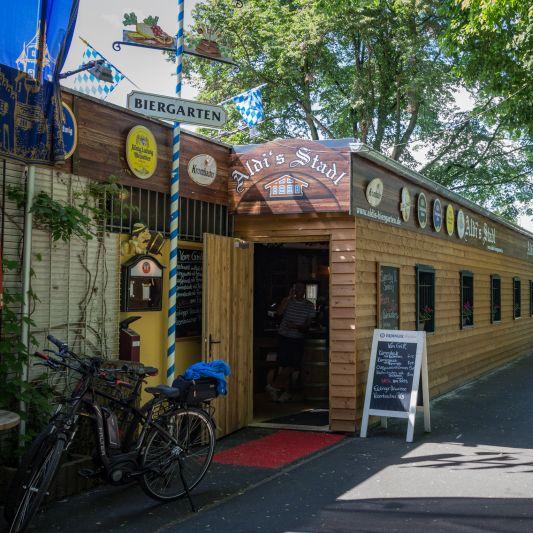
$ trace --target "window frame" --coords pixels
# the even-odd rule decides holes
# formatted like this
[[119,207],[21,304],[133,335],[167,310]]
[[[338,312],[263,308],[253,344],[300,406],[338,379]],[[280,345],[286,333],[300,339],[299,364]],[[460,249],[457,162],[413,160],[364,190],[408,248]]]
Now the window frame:
[[436,296],[436,273],[435,268],[430,265],[416,264],[415,267],[415,282],[416,284],[415,289],[416,295],[415,305],[416,327],[418,328],[419,320],[420,316],[419,312],[420,302],[419,290],[420,284],[420,274],[428,273],[433,275],[433,281],[432,292],[431,296],[433,303],[433,328],[430,332],[426,330],[427,333],[436,333],[436,310],[435,306]]
[[[501,280],[501,276],[497,274],[492,274],[490,277],[490,320],[491,324],[498,324],[502,322],[501,294],[502,294]],[[494,291],[493,280],[499,280],[499,320],[495,320],[493,311],[494,309]]]
[[[474,276],[473,272],[466,270],[461,270],[460,273],[460,329],[467,329],[475,327],[474,314]],[[465,278],[470,278],[472,285],[472,323],[464,325],[464,282]]]
[[[520,277],[514,276],[516,277],[513,277],[512,293],[513,303],[513,318],[514,320],[518,320],[522,318],[522,311],[521,288],[521,281]],[[516,287],[515,285],[518,281],[519,287],[519,310],[520,314],[518,316],[516,313],[517,306],[516,305]]]

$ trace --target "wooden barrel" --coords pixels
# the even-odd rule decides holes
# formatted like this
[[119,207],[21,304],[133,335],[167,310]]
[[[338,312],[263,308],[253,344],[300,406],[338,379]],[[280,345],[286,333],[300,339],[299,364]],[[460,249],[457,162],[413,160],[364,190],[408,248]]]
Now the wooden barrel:
[[301,379],[303,395],[305,400],[312,402],[320,403],[324,407],[328,407],[329,397],[329,355],[325,339],[311,339],[306,340],[302,365],[302,374]]

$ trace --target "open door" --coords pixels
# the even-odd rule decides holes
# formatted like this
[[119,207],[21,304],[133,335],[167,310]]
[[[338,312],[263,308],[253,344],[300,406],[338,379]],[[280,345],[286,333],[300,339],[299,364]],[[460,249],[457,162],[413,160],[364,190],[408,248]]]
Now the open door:
[[252,403],[253,387],[252,373],[253,327],[253,244],[244,242],[237,239],[204,233],[203,271],[203,361],[210,361],[220,359],[225,360],[230,365],[232,372],[228,384],[228,396],[217,399],[214,405],[216,409],[215,416],[219,437],[240,429],[251,422],[253,411]]

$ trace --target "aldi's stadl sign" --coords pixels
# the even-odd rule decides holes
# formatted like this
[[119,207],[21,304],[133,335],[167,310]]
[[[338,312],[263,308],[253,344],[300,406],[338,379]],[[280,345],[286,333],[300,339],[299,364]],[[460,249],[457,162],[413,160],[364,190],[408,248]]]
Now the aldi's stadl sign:
[[149,117],[186,123],[213,128],[220,128],[226,123],[226,112],[222,107],[184,99],[151,94],[137,91],[133,91],[128,95],[127,104],[128,109]]

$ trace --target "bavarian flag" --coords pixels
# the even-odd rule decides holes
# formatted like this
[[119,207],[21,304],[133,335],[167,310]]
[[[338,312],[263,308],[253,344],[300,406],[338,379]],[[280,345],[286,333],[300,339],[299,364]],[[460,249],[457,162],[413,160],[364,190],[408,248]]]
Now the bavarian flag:
[[65,159],[62,135],[62,108],[58,77],[70,46],[78,9],[78,0],[0,0],[0,106],[0,156],[15,158],[27,163],[51,164]]

